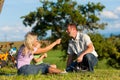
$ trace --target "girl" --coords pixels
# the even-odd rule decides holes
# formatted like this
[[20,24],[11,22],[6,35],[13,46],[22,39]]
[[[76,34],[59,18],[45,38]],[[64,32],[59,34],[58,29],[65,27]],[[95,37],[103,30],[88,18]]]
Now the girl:
[[55,45],[60,44],[61,40],[62,39],[59,39],[54,42],[48,46],[44,48],[40,48],[40,44],[38,43],[37,36],[36,34],[32,32],[28,32],[25,37],[24,44],[22,45],[21,46],[19,50],[18,49],[17,63],[18,75],[23,74],[23,75],[36,74],[40,73],[44,74],[49,73],[62,73],[62,70],[52,67],[49,65],[44,63],[42,64],[37,65],[31,64],[29,63],[32,61],[34,53],[35,54],[37,54],[44,53],[52,49]]

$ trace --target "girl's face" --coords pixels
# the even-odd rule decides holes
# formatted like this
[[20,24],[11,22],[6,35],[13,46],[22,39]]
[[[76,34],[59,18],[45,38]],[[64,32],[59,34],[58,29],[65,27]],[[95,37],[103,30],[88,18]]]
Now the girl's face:
[[35,47],[39,47],[38,46],[40,47],[40,43],[39,42],[37,38],[38,37],[36,37],[33,42],[33,46]]

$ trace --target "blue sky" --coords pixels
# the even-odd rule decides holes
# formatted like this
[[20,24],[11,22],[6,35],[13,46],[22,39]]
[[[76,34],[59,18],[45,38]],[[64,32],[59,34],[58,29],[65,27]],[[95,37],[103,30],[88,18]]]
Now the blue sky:
[[[41,5],[39,1],[40,0],[5,0],[2,10],[1,14],[0,15],[0,41],[19,41],[24,40],[24,36],[27,32],[31,30],[31,27],[25,27],[22,22],[22,19],[20,17],[25,15],[32,11],[34,11]],[[101,14],[101,21],[103,22],[107,22],[108,24],[105,29],[105,30],[100,31],[101,34],[106,35],[110,35],[111,33],[116,34],[120,34],[120,0],[75,0],[79,2],[77,3],[83,3],[83,4],[88,2],[89,1],[97,3],[95,2],[101,2],[106,7]]]

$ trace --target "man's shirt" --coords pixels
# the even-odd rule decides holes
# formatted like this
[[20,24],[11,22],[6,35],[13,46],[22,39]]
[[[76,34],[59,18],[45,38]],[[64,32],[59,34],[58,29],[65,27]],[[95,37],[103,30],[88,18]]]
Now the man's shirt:
[[[87,49],[87,47],[91,42],[92,44],[92,42],[90,38],[87,34],[82,34],[84,33],[77,32],[77,34],[76,39],[71,39],[69,42],[68,49],[67,53],[68,51],[68,54],[77,54],[79,56],[83,51]],[[89,53],[91,53],[95,56],[97,57],[98,56],[95,50],[95,49],[91,52]]]

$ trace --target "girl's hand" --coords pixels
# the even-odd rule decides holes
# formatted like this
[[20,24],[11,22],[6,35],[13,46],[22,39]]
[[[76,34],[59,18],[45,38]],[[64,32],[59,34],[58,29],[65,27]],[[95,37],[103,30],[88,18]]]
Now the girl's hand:
[[60,44],[61,43],[61,39],[57,39],[55,42],[57,43],[55,44]]
[[45,59],[47,57],[47,53],[45,53],[43,55]]

